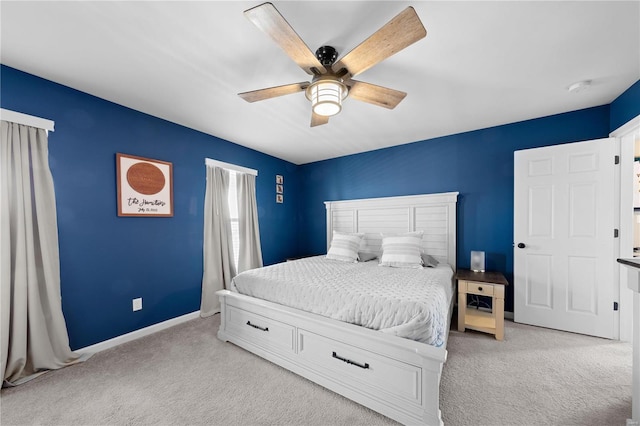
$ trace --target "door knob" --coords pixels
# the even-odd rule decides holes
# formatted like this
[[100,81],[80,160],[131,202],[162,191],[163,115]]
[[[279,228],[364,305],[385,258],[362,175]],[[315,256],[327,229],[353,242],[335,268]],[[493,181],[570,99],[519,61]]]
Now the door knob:
[[517,246],[518,248],[522,249],[526,247],[527,246],[523,243],[518,243]]

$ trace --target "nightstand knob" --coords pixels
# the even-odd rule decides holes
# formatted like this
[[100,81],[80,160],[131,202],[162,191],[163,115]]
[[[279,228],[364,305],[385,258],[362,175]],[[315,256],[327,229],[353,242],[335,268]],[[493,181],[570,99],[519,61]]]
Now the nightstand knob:
[[522,249],[526,247],[524,243],[518,243],[517,246],[518,248]]
[[482,292],[483,290],[483,289],[480,285],[478,288],[478,291]]

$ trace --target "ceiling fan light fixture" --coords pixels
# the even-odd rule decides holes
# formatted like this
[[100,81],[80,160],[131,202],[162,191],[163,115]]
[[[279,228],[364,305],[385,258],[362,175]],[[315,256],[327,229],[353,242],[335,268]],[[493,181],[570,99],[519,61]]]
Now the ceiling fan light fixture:
[[342,100],[347,96],[348,90],[346,86],[338,79],[326,77],[315,81],[306,89],[306,95],[312,104],[312,109],[314,113],[323,116],[332,116],[338,114],[342,108]]

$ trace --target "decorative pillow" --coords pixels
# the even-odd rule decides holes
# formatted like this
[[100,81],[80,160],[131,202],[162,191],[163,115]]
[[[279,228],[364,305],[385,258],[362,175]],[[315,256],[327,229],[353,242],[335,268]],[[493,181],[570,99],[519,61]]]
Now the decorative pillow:
[[395,236],[383,236],[382,245],[382,255],[380,265],[384,266],[410,268],[422,268],[423,262],[421,257],[422,243],[422,232],[414,232]]
[[358,257],[360,262],[365,262],[376,259],[379,256],[375,253],[362,252],[358,252]]
[[436,267],[439,263],[437,259],[436,259],[432,256],[425,253],[424,253],[422,254],[421,255],[422,261],[424,266],[429,267]]
[[358,258],[358,250],[363,234],[357,233],[343,233],[334,231],[330,248],[327,254],[326,258],[340,261],[356,263]]

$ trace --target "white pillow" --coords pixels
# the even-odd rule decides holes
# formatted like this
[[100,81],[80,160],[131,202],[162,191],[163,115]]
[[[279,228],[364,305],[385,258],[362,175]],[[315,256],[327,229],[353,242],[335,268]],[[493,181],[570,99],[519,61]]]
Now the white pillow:
[[360,233],[343,233],[334,231],[330,248],[327,254],[326,258],[340,261],[356,263],[358,260],[358,251],[360,244],[360,242],[364,234]]
[[422,268],[423,262],[421,257],[422,245],[422,238],[423,232],[414,232],[395,236],[383,236],[382,245],[382,255],[379,265],[384,266],[410,268]]

